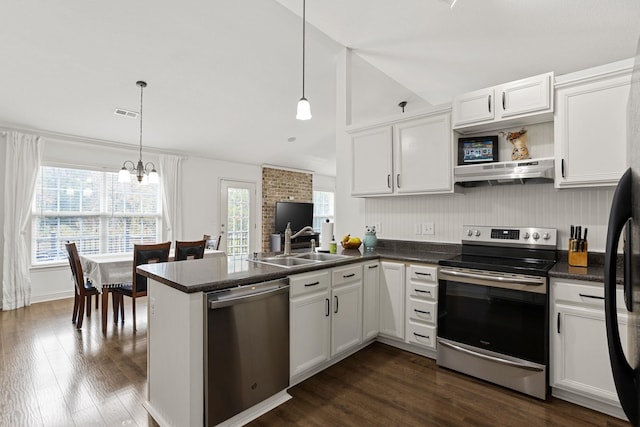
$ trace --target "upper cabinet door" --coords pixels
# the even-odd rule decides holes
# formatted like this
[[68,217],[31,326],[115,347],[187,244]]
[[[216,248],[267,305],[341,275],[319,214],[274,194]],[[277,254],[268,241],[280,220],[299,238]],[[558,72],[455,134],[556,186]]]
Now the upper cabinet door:
[[467,93],[457,97],[453,101],[453,126],[456,127],[469,124],[494,120],[494,104],[495,100],[493,88],[489,88]]
[[384,126],[359,132],[352,135],[352,195],[372,195],[393,193],[392,160],[392,126]]
[[399,123],[394,126],[394,183],[397,193],[419,193],[449,191],[452,187],[452,150],[450,120],[450,114],[443,114]]
[[498,102],[499,114],[501,118],[507,118],[536,112],[544,110],[553,110],[553,98],[551,89],[553,77],[552,73],[544,74],[520,80],[508,83],[500,86],[500,99]]
[[631,74],[630,69],[628,72],[598,79],[588,79],[583,82],[575,82],[569,85],[560,87],[556,90],[557,107],[554,125],[554,142],[556,157],[556,187],[579,187],[615,185],[618,181],[626,168],[627,156],[627,105],[630,89]]

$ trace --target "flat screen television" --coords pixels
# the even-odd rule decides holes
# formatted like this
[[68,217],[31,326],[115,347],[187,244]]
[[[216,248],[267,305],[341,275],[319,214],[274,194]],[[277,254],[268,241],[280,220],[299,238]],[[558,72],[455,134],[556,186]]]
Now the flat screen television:
[[483,163],[494,162],[498,162],[498,140],[497,136],[480,136],[476,137],[464,137],[458,139],[458,166],[463,165]]
[[288,222],[290,222],[292,233],[295,233],[306,226],[313,226],[313,203],[297,202],[276,202],[275,223],[275,233],[284,233]]

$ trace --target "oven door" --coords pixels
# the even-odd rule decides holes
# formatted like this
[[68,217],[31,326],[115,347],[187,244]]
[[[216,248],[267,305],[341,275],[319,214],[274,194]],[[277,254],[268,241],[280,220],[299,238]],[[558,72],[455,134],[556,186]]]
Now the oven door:
[[547,365],[548,355],[548,320],[547,277],[517,275],[460,268],[441,267],[439,271],[438,321],[437,336],[447,341],[463,344],[479,349],[486,350],[486,354],[500,354],[542,365]]

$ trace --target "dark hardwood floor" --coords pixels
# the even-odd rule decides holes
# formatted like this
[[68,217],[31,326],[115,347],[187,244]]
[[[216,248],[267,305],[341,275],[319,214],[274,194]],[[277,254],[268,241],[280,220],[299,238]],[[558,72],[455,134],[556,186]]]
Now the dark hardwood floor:
[[[79,332],[71,322],[72,299],[35,304],[23,309],[0,313],[0,426],[157,426],[142,406],[146,396],[146,316],[138,316],[138,333],[133,333],[130,320],[130,305],[126,306],[127,321],[124,326],[110,323],[106,337],[100,331],[100,314],[94,311]],[[630,426],[626,422],[553,398],[544,402],[437,367],[434,361],[375,342],[356,354],[290,389],[293,399],[252,422],[251,426],[566,426]],[[140,314],[146,312],[146,298],[140,298],[138,307]]]

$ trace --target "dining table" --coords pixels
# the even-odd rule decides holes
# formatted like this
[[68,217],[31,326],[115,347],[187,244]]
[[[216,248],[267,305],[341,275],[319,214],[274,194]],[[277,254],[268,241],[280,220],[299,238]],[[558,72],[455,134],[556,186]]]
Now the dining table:
[[[94,285],[102,287],[102,320],[102,332],[106,333],[108,321],[108,295],[115,289],[123,285],[132,281],[134,269],[133,262],[133,252],[127,252],[124,253],[82,254],[78,255],[82,265],[84,276],[88,278]],[[205,249],[204,258],[227,256],[224,251],[209,249]],[[173,261],[174,257],[174,250],[172,247],[168,260]],[[188,260],[180,262],[190,262]]]

